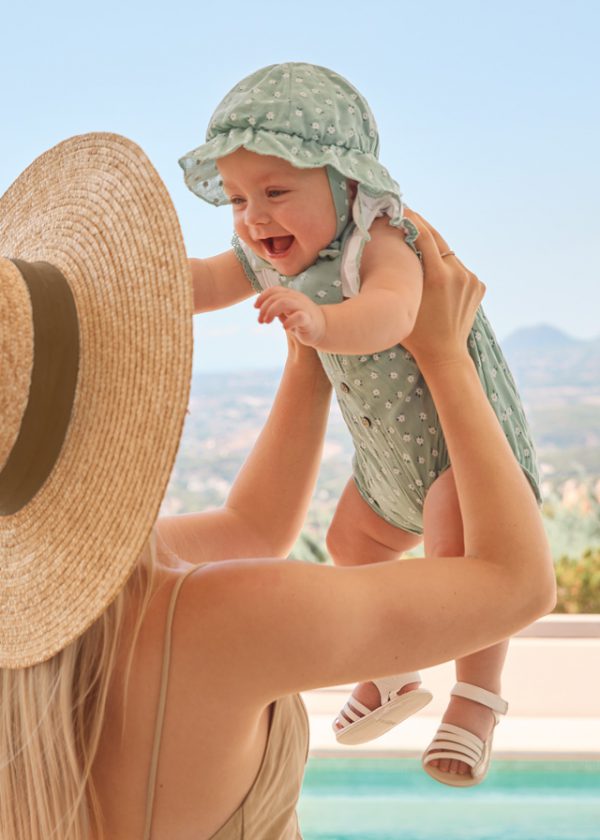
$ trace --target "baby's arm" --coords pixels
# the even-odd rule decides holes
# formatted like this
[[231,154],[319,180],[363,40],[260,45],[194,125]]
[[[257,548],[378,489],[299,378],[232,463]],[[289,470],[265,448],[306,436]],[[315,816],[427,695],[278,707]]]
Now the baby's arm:
[[282,317],[285,328],[291,330],[300,341],[322,351],[351,354],[372,353],[402,342],[412,331],[420,304],[422,289],[422,270],[417,256],[404,241],[401,233],[389,225],[387,217],[375,221],[370,230],[371,239],[365,247],[361,263],[361,289],[358,295],[339,304],[320,306],[301,293],[279,287],[267,290],[260,295],[255,305],[260,308],[259,322],[269,322],[275,317]]
[[194,299],[194,313],[200,313],[221,309],[239,302],[249,297],[255,293],[233,249],[216,256],[204,259],[191,258],[189,261],[192,274]]

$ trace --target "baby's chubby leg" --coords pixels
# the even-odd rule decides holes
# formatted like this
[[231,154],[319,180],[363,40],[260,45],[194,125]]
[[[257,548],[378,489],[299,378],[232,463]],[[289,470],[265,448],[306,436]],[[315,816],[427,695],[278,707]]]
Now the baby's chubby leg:
[[398,559],[403,553],[422,543],[422,536],[407,532],[390,524],[380,517],[366,502],[360,494],[352,477],[347,483],[338,504],[326,537],[327,548],[336,565],[361,565]]
[[[463,524],[451,466],[438,477],[428,491],[424,505],[424,521],[425,555],[443,557],[461,556],[464,552]],[[509,644],[507,640],[456,661],[457,681],[473,684],[496,694],[500,693],[501,672]],[[442,721],[464,728],[484,740],[489,736],[494,724],[493,712],[488,708],[464,697],[452,696]],[[464,775],[471,771],[466,763],[455,760],[438,759],[431,762],[432,766],[439,767],[441,771]]]
[[[349,479],[338,504],[327,535],[327,548],[336,565],[361,565],[398,559],[402,554],[421,543],[422,537],[392,526],[375,513],[361,496],[353,479]],[[371,710],[380,705],[380,695],[372,681],[356,685],[349,703],[352,707],[352,697]],[[397,693],[401,694],[419,687],[420,682],[410,682]],[[336,728],[341,729],[342,723],[336,721]]]

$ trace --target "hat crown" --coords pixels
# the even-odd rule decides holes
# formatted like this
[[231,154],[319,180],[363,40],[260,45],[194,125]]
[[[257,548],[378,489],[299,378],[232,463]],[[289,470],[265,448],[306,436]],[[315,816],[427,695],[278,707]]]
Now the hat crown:
[[34,339],[31,301],[24,278],[12,261],[0,257],[0,473],[5,465],[13,449],[20,430],[28,399],[30,387],[34,353]]
[[327,68],[305,63],[286,63],[262,68],[243,79],[225,96],[211,117],[206,137],[207,142],[219,135],[242,129],[257,132],[279,133],[298,137],[301,141],[313,141],[325,147],[336,146],[378,156],[379,140],[375,119],[364,97],[343,77]]

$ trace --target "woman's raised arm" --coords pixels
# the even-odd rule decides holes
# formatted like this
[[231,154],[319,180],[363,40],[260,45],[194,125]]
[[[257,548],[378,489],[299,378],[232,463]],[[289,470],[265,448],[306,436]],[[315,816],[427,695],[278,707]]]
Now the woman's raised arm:
[[288,356],[279,388],[269,416],[252,450],[237,476],[222,509],[161,518],[158,524],[159,534],[178,556],[191,563],[211,562],[224,559],[267,557],[286,557],[298,537],[307,512],[318,473],[330,404],[331,389],[315,350],[303,346],[288,334]]

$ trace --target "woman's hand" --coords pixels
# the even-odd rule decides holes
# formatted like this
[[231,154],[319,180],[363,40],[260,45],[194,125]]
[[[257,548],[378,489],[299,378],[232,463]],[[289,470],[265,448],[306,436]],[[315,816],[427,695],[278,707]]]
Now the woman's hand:
[[325,334],[326,328],[326,320],[321,308],[306,295],[300,292],[282,287],[276,286],[267,289],[261,293],[254,304],[259,310],[258,323],[270,323],[276,316],[280,319],[286,332],[291,332],[301,343],[314,347],[319,343]]
[[304,344],[297,339],[291,331],[286,331],[287,347],[287,362],[296,365],[302,365],[304,369],[312,368],[321,379],[321,376],[325,381],[327,378],[323,370],[322,365],[316,350],[309,346]]
[[420,229],[417,243],[422,254],[424,274],[423,296],[413,331],[402,343],[415,357],[419,365],[439,366],[468,356],[467,342],[477,309],[485,293],[485,285],[453,255],[442,257],[450,248],[440,234],[424,219],[407,208],[404,213]]

